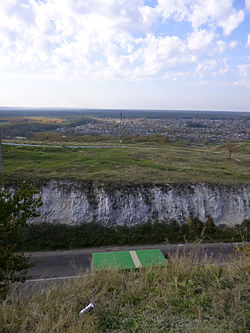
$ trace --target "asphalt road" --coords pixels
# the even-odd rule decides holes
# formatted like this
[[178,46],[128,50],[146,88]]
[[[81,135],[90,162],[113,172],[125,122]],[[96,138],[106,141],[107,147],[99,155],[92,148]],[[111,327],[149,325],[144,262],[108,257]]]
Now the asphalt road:
[[69,145],[70,146],[66,145],[65,146],[59,145],[44,145],[34,144],[16,143],[2,142],[3,145],[14,146],[34,147],[53,148],[74,148],[86,149],[87,148],[93,148],[97,149],[102,148],[126,148],[125,146],[117,145],[110,146],[106,145],[93,145],[89,146],[85,145],[84,146],[80,145],[73,145],[75,146]]
[[32,282],[46,280],[56,280],[73,277],[89,271],[91,267],[91,254],[94,252],[117,251],[127,250],[146,249],[159,248],[165,256],[167,253],[169,257],[174,257],[176,253],[188,255],[195,252],[198,257],[208,256],[211,260],[223,263],[228,261],[228,257],[234,252],[236,244],[234,243],[214,243],[212,244],[178,244],[174,245],[166,244],[143,246],[103,247],[83,249],[67,251],[59,251],[39,252],[27,253],[27,255],[32,255],[30,261],[37,264],[29,270],[29,274],[33,277],[27,281]]
[[27,255],[32,255],[30,261],[37,264],[29,270],[29,275],[32,277],[23,284],[20,283],[12,285],[10,292],[12,292],[15,297],[30,297],[36,294],[41,294],[48,288],[58,285],[64,286],[64,283],[71,283],[72,278],[82,277],[84,274],[87,278],[90,273],[92,253],[97,252],[148,249],[159,248],[165,256],[167,254],[173,261],[176,255],[185,255],[195,259],[200,258],[201,259],[205,256],[210,258],[210,260],[221,264],[224,264],[231,261],[230,257],[234,252],[237,244],[233,243],[214,243],[212,244],[178,244],[174,245],[166,244],[143,246],[103,247],[83,249],[67,251],[57,251],[39,252],[27,253]]

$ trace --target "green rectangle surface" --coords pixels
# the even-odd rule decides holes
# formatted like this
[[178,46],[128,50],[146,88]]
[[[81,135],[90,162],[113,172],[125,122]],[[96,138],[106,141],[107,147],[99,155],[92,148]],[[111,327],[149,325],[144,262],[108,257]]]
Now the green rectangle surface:
[[93,253],[92,256],[92,265],[94,269],[96,271],[104,269],[112,269],[116,268],[121,269],[128,269],[135,268],[135,266],[132,259],[130,254],[129,251],[122,251],[120,252],[111,252]]
[[166,262],[166,260],[163,255],[161,251],[158,249],[154,249],[150,250],[137,250],[136,253],[141,263],[142,267],[153,266],[164,266]]

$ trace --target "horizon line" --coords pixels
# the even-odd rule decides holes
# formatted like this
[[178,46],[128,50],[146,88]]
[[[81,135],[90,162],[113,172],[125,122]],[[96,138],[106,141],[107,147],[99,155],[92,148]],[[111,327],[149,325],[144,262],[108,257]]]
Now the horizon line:
[[53,106],[49,107],[37,106],[0,106],[0,112],[2,108],[3,109],[22,109],[53,110],[62,110],[89,111],[94,111],[98,110],[103,111],[137,111],[152,112],[156,111],[167,112],[225,112],[246,113],[250,113],[250,109],[249,111],[235,110],[222,110],[200,109],[156,109],[138,108],[140,109],[134,108],[104,108],[72,107],[67,107]]

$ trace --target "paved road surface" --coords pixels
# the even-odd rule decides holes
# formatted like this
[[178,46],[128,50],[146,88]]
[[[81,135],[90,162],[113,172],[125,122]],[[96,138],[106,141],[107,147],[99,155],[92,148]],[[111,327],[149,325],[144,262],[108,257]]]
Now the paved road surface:
[[72,145],[67,146],[57,145],[45,145],[33,144],[15,143],[2,142],[3,145],[16,146],[32,147],[36,147],[53,148],[81,148],[79,149],[94,148],[96,149],[101,148],[126,148],[125,146],[117,145],[110,146],[106,145],[94,145],[88,146],[76,145],[72,146]]
[[183,244],[175,245],[166,244],[145,246],[101,247],[67,251],[31,252],[31,262],[37,262],[37,265],[31,269],[29,273],[32,277],[30,281],[45,279],[59,279],[79,275],[79,273],[86,273],[91,267],[91,254],[95,252],[116,251],[129,250],[157,248],[161,249],[164,255],[167,254],[172,256],[177,252],[182,253],[184,252],[188,254],[190,250],[199,252],[202,257],[205,253],[212,259],[221,262],[226,262],[228,256],[234,252],[236,244],[230,243],[215,243],[211,244],[191,244],[187,245]]
[[88,276],[91,265],[91,253],[97,252],[131,250],[160,248],[164,255],[168,254],[170,258],[175,256],[177,252],[181,255],[184,254],[188,256],[191,250],[193,258],[193,253],[197,253],[198,257],[202,257],[206,255],[213,260],[222,264],[230,261],[230,255],[234,253],[236,244],[228,243],[216,243],[212,244],[192,244],[186,245],[182,244],[170,245],[162,245],[164,244],[149,246],[134,246],[112,247],[103,247],[66,251],[35,252],[31,253],[31,262],[38,264],[31,269],[29,273],[32,277],[23,284],[19,284],[13,285],[11,289],[14,293],[14,297],[29,297],[35,294],[43,293],[45,289],[52,286],[65,283],[70,283],[71,279],[82,275],[82,273]]

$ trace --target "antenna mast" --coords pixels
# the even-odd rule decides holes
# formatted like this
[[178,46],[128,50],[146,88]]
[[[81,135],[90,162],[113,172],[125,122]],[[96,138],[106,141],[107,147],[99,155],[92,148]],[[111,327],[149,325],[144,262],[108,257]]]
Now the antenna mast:
[[121,139],[122,129],[122,118],[123,120],[122,112],[120,113],[120,117],[119,132],[119,143],[122,143]]
[[1,129],[0,142],[0,173],[3,174],[4,172],[3,160],[2,149],[2,138],[3,136],[2,131]]

